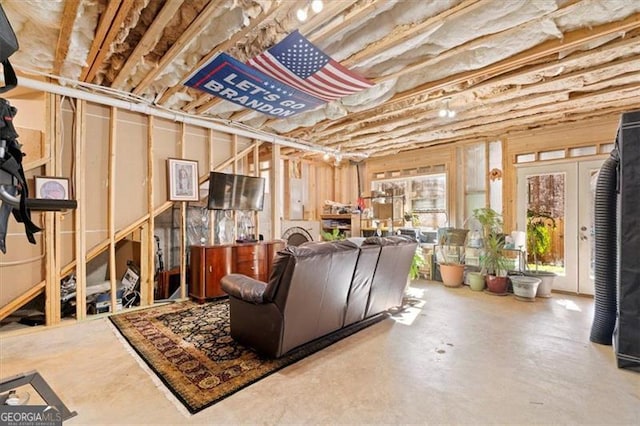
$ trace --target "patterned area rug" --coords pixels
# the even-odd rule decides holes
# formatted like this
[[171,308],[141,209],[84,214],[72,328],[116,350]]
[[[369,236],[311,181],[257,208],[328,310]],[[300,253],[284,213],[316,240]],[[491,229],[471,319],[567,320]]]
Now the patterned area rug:
[[262,358],[250,349],[237,343],[230,337],[228,300],[224,300],[201,305],[190,302],[172,304],[111,316],[111,321],[141,357],[192,414],[204,409],[247,386],[349,335],[385,318],[381,316],[310,343],[279,359],[274,360]]

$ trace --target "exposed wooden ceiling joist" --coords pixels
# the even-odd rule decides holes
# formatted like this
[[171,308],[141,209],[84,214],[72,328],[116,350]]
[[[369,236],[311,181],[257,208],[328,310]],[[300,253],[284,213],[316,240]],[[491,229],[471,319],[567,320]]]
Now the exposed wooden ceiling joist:
[[[110,53],[110,46],[121,29],[123,23],[127,17],[129,12],[134,4],[134,0],[118,0],[119,6],[115,15],[110,23],[105,22],[105,26],[109,25],[106,33],[100,47],[97,47],[97,52],[86,73],[82,81],[90,82],[93,80],[108,54]],[[102,19],[100,24],[102,26]]]
[[128,57],[125,63],[118,74],[112,82],[110,87],[121,88],[123,84],[130,75],[131,72],[148,52],[156,45],[164,30],[168,22],[172,19],[174,15],[180,8],[184,0],[172,0],[166,2],[142,38],[133,51]]
[[114,0],[107,3],[107,9],[101,14],[98,26],[97,28],[86,60],[87,64],[83,69],[79,78],[82,81],[86,81],[87,74],[97,55],[101,49],[108,31],[114,18],[122,3],[122,0]]
[[[191,109],[195,107],[196,109],[196,113],[200,114],[207,111],[222,101],[220,98],[210,96],[206,94],[202,94],[196,101],[186,106],[185,110],[189,111]],[[323,11],[322,16],[327,16],[332,17],[342,12],[354,2],[354,0],[348,0],[350,1],[338,2],[334,2],[330,3],[329,8]],[[320,14],[316,16],[304,24],[299,28],[300,32],[304,34],[313,32],[316,28],[320,28],[325,24],[319,18]],[[303,1],[296,4],[290,9],[294,12],[298,7],[305,6],[307,2],[303,0]],[[264,50],[265,50],[272,46],[264,46]],[[223,51],[227,48],[221,48],[220,51]]]
[[[558,92],[567,92],[581,90],[581,86],[571,84],[571,80],[580,80],[585,77],[581,69],[571,73],[565,74],[553,80],[544,80],[525,86],[516,86],[502,91],[498,94],[489,98],[483,102],[483,109],[491,108],[496,103],[506,103],[511,104],[522,99],[531,93],[541,93],[540,98],[549,97]],[[387,118],[381,116],[379,120],[369,120],[366,126],[361,126],[357,129],[342,127],[340,131],[349,133],[351,138],[361,136],[387,132],[391,128],[397,127],[403,124],[420,122],[429,118],[435,118],[438,109],[443,103],[439,100],[431,100],[406,109],[403,114],[395,113]],[[592,74],[613,71],[624,73],[629,69],[640,69],[640,58],[634,56],[605,63],[591,69]],[[480,85],[457,93],[458,96],[472,92],[478,92],[483,86],[500,87],[500,81],[489,80]],[[327,133],[321,133],[314,136],[321,137],[325,140],[327,145],[332,145],[336,140],[340,140],[341,136],[332,136]],[[476,114],[473,109],[468,111],[462,111],[463,115]],[[540,67],[536,67],[536,72],[526,73],[533,74],[540,71]],[[523,72],[518,73],[520,77],[527,75]],[[506,77],[502,77],[497,80],[510,80]]]
[[69,50],[69,46],[74,25],[80,3],[80,0],[68,0],[65,4],[62,16],[61,28],[56,47],[56,51],[52,74],[57,75],[60,75],[60,70]]
[[[401,147],[407,143],[419,143],[445,141],[468,136],[477,137],[483,135],[504,133],[506,128],[510,129],[523,128],[545,117],[561,117],[572,112],[593,110],[596,104],[600,109],[616,104],[633,108],[640,107],[640,85],[635,85],[627,88],[628,92],[613,91],[603,95],[586,94],[579,99],[571,99],[559,102],[554,102],[526,110],[519,110],[509,113],[466,120],[458,122],[454,125],[450,124],[434,128],[422,129],[413,128],[411,132],[403,134],[396,138],[391,133],[379,138],[375,142],[378,148],[383,148],[391,145]],[[354,144],[345,144],[345,148],[352,151],[360,149],[365,151],[371,142],[360,141]],[[375,152],[375,156],[380,154]]]
[[[590,102],[594,117],[622,107],[632,108],[638,105],[631,97],[637,95],[637,70],[640,52],[640,2],[597,0],[546,0],[505,2],[497,0],[450,0],[427,3],[416,1],[382,0],[325,1],[325,9],[301,24],[294,17],[296,7],[308,6],[307,0],[167,0],[100,0],[95,8],[80,0],[61,2],[3,2],[3,7],[16,26],[21,49],[11,57],[18,70],[61,75],[63,85],[86,81],[112,87],[100,92],[154,104],[174,111],[271,132],[276,136],[374,156],[434,144],[494,137],[502,132],[588,115],[583,109]],[[219,51],[226,51],[243,61],[275,44],[296,28],[340,63],[360,72],[379,84],[363,92],[329,103],[323,107],[278,121],[181,85],[192,72]],[[459,112],[455,120],[444,121],[435,113],[445,99]],[[50,26],[35,25],[44,13]],[[84,90],[97,90],[93,84]],[[612,100],[617,94],[619,106]]]
[[[635,14],[621,22],[606,24],[602,26],[586,29],[581,29],[565,34],[564,40],[552,40],[530,49],[513,57],[505,59],[489,66],[476,70],[463,73],[433,82],[427,83],[408,92],[398,94],[385,104],[385,108],[391,108],[395,105],[401,103],[419,95],[425,95],[426,93],[444,89],[464,82],[482,77],[486,80],[490,76],[495,76],[518,69],[528,63],[557,53],[561,51],[579,46],[595,39],[615,33],[627,31],[640,27],[640,14]],[[351,114],[345,118],[319,124],[320,128],[328,129],[369,118],[372,111],[366,110],[361,112]],[[296,132],[291,132],[289,136],[296,137]]]
[[[274,14],[278,11],[277,8],[273,8],[264,10],[246,26],[236,33],[228,40],[212,48],[210,52],[199,60],[197,64],[193,67],[190,74],[196,71],[217,54],[230,48],[247,36],[250,33],[259,29],[264,22],[268,19],[272,19]],[[180,84],[174,86],[166,91],[165,92],[158,102],[162,104],[174,94],[179,91],[185,89],[182,85],[186,79],[183,79]]]
[[210,19],[220,5],[225,0],[211,0],[209,4],[201,12],[181,35],[173,45],[163,56],[159,62],[142,80],[131,92],[136,95],[141,95],[161,72],[181,53],[185,50],[197,35],[210,24]]

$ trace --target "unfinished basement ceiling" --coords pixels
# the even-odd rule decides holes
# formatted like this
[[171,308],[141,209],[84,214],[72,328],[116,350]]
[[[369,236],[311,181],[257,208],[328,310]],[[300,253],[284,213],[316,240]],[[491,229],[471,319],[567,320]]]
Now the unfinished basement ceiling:
[[[3,0],[2,4],[17,35],[21,47],[11,60],[23,76],[38,73],[64,78],[67,86],[91,83],[115,89],[114,96],[132,95],[160,107],[244,126],[349,153],[373,157],[449,142],[494,139],[507,133],[562,122],[578,122],[591,117],[614,115],[640,106],[640,2],[632,0],[409,0],[325,0],[324,9],[301,24],[295,17],[296,10],[310,3],[302,0],[84,0],[53,1]],[[337,61],[376,83],[372,88],[286,119],[274,119],[182,85],[190,74],[218,52],[226,52],[243,62],[274,45],[296,29]],[[454,118],[440,117],[438,111],[446,104],[457,113]]]

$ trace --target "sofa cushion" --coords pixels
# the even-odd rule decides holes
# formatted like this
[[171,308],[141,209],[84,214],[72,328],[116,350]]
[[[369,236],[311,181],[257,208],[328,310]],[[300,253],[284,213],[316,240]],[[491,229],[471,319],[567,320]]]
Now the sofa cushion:
[[248,302],[257,304],[263,302],[263,296],[266,286],[264,282],[252,278],[241,274],[233,273],[234,274],[229,274],[222,278],[221,282],[221,286],[224,291],[231,296],[235,297]]
[[291,271],[291,265],[293,261],[293,257],[290,248],[296,246],[288,246],[283,250],[279,251],[274,258],[272,263],[272,267],[268,283],[263,293],[263,298],[265,302],[269,302],[273,301],[277,290],[282,280],[290,279]]

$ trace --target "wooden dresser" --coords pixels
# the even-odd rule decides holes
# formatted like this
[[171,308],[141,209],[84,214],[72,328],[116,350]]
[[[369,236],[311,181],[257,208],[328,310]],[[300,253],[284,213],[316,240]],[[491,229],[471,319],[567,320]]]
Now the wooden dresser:
[[220,280],[226,275],[232,273],[239,273],[266,282],[270,274],[272,261],[277,251],[285,248],[285,241],[279,240],[250,243],[245,243],[205,246],[190,246],[190,279],[189,296],[200,303],[213,298],[221,297],[226,295],[220,285]]

